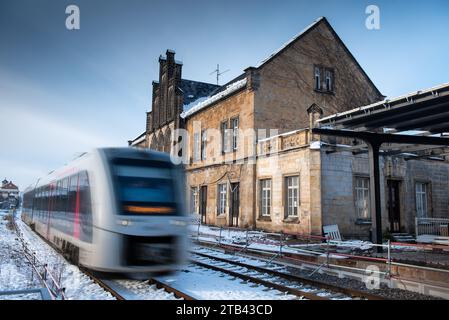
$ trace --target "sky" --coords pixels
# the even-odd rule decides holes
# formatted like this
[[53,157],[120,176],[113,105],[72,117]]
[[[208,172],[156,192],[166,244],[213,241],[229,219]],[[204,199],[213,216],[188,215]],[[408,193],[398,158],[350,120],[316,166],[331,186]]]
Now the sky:
[[[229,69],[219,80],[224,83],[241,73],[246,67],[255,65],[319,17],[325,16],[381,92],[388,98],[449,82],[449,35],[449,2],[445,0],[423,1],[303,0],[174,0],[170,1],[148,0],[70,0],[0,0],[0,122],[1,126],[0,179],[6,178],[15,182],[22,190],[50,171],[63,165],[78,154],[96,147],[127,145],[127,141],[136,137],[145,130],[145,112],[151,110],[151,82],[158,79],[158,57],[168,49],[176,50],[176,59],[183,61],[183,78],[214,83],[216,78],[211,73],[219,62],[222,70]],[[380,30],[369,30],[365,25],[366,7],[373,4],[380,8]],[[66,29],[66,7],[72,3],[80,8],[80,30]]]

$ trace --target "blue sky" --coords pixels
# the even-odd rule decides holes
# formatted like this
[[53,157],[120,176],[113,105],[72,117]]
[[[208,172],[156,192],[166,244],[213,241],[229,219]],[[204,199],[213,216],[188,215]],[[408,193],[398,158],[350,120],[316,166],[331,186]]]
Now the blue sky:
[[[158,56],[168,48],[176,50],[176,58],[183,61],[183,78],[214,83],[214,76],[210,74],[218,63],[225,69],[231,69],[222,76],[222,83],[241,73],[243,69],[257,63],[320,16],[325,16],[382,93],[391,97],[448,82],[449,64],[447,57],[449,50],[449,1],[373,1],[329,0],[325,1],[205,0],[164,1],[42,0],[1,0],[0,5],[0,115],[3,136],[0,152],[0,176],[15,180],[22,189],[47,172],[62,165],[76,154],[100,146],[125,146],[127,140],[139,135],[145,129],[145,112],[150,109],[151,81],[158,78]],[[70,31],[65,28],[65,7],[70,4],[78,5],[81,12],[81,30]],[[380,8],[381,30],[368,30],[365,26],[365,7],[374,3]]]

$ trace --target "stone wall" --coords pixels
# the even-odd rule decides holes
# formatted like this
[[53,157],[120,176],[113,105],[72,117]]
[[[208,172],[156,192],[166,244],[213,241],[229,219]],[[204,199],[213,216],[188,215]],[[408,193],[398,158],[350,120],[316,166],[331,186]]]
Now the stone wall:
[[[324,116],[369,104],[382,99],[381,95],[372,83],[365,75],[336,36],[328,23],[322,20],[306,34],[299,39],[293,42],[277,56],[263,65],[259,70],[251,70],[257,80],[257,87],[255,97],[255,127],[260,128],[275,128],[283,132],[308,127],[309,121],[306,109],[315,103],[323,110]],[[316,91],[314,87],[314,65],[332,69],[334,73],[334,91],[329,93]]]

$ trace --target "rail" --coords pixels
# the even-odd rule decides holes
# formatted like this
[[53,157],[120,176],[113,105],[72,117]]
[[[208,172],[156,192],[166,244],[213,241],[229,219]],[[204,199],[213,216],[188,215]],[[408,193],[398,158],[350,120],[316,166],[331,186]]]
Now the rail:
[[449,218],[415,218],[415,229],[416,237],[427,235],[443,237],[449,237]]
[[[415,244],[386,241],[383,245],[360,241],[337,241],[326,237],[293,233],[278,233],[244,229],[232,227],[220,227],[208,226],[208,233],[202,232],[200,224],[196,228],[196,234],[192,234],[193,239],[196,239],[198,243],[207,243],[213,247],[227,247],[236,252],[250,251],[271,255],[271,260],[278,258],[296,258],[302,255],[324,258],[324,262],[316,264],[315,272],[325,266],[336,269],[356,271],[365,275],[367,271],[377,274],[387,280],[394,278],[393,267],[407,267],[444,273],[449,273],[448,269],[423,265],[419,261],[415,264],[394,257],[392,253],[404,249],[449,251],[449,246],[445,245]],[[343,258],[369,262],[381,266],[380,270],[368,270],[363,267],[341,265],[332,258]],[[370,255],[377,248],[381,248],[386,256],[376,256]],[[449,223],[449,219],[435,219],[435,223]],[[312,261],[306,261],[313,265]],[[292,259],[298,261],[302,259]]]

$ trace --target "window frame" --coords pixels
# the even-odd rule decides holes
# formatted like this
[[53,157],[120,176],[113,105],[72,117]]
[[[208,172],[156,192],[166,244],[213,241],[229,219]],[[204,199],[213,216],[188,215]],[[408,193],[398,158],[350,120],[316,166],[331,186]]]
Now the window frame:
[[[272,179],[270,178],[259,179],[260,193],[260,216],[263,217],[270,217],[271,215],[272,201]],[[268,182],[269,182],[269,186],[263,185]]]
[[[372,217],[371,213],[370,194],[371,190],[370,189],[370,178],[366,176],[358,175],[354,177],[354,203],[357,220],[362,221],[371,221]],[[362,200],[366,204],[363,206],[359,206]],[[361,185],[357,185],[359,181],[363,181]],[[360,195],[362,195],[362,199],[359,198]],[[366,214],[362,213],[366,211]]]
[[314,65],[314,88],[316,91],[320,91],[322,90],[321,75],[321,67],[317,65]]
[[201,152],[201,160],[206,160],[207,156],[207,129],[203,129],[202,131],[201,129],[201,146],[200,144]]
[[235,151],[238,149],[238,136],[239,124],[240,124],[239,120],[239,116],[237,116],[232,118],[231,117],[230,123],[231,121],[232,133],[232,150]]
[[[300,174],[298,173],[284,176],[284,199],[285,203],[284,216],[287,220],[287,218],[293,219],[291,218],[299,218],[300,198]],[[296,185],[289,185],[289,181],[295,179],[297,181]],[[294,199],[296,198],[296,206],[294,204]],[[290,194],[290,190],[292,190],[291,197]],[[296,197],[295,196],[295,189],[296,191]]]
[[222,183],[217,185],[218,196],[217,197],[217,216],[222,216],[226,214],[227,199],[228,193],[228,184],[226,183]]
[[[419,181],[415,181],[415,213],[417,218],[428,218],[429,216],[429,183],[427,182]],[[419,185],[425,189],[424,192],[422,188],[418,192],[418,184]],[[419,207],[418,200],[422,202],[420,208]],[[418,199],[418,194],[419,193],[420,197]]]

